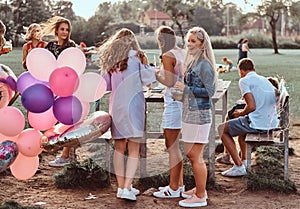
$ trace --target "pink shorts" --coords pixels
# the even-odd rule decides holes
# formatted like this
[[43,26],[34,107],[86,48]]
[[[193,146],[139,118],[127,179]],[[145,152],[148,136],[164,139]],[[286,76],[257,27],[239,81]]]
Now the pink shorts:
[[188,143],[201,143],[203,144],[208,143],[209,139],[208,141],[211,125],[211,123],[203,124],[204,125],[193,124],[182,122],[182,141]]

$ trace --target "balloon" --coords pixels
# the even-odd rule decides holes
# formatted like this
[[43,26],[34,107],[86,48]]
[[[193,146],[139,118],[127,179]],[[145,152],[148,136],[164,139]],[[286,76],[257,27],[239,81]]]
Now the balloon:
[[87,102],[81,101],[82,107],[83,108],[82,113],[80,120],[81,121],[85,119],[85,118],[88,114],[90,110],[90,104]]
[[29,111],[35,113],[41,113],[47,110],[53,105],[54,101],[54,96],[52,92],[48,87],[41,84],[35,84],[35,85],[28,87],[23,93],[21,99],[22,105]]
[[11,99],[10,88],[5,84],[1,82],[0,83],[0,109],[4,107],[8,106],[9,103]]
[[0,172],[4,171],[5,170],[13,163],[16,158],[18,154],[18,148],[16,143],[8,140],[5,141],[1,142],[0,143]]
[[21,153],[20,152],[17,156],[17,157],[10,167],[11,172],[15,178],[19,179],[20,180],[26,180],[32,177],[36,172],[38,168],[39,164],[39,160],[38,156],[32,157],[27,157],[25,156]]
[[28,121],[31,126],[32,127],[36,129],[41,131],[50,129],[52,127],[57,123],[57,119],[55,117],[53,113],[53,109],[51,106],[49,109],[44,112],[40,113],[36,113],[28,112]]
[[6,136],[0,133],[0,142],[2,142],[7,140],[11,141],[16,142],[16,141],[18,137],[18,135],[14,136]]
[[42,137],[42,133],[36,129],[30,128],[21,132],[21,133],[18,137],[17,141],[16,142],[18,146],[19,152],[28,157],[32,157],[36,156],[42,152],[41,144],[40,139]]
[[73,96],[68,96],[70,97],[61,97],[55,100],[53,107],[53,111],[54,115],[58,121],[66,125],[70,125],[74,124],[80,120],[82,113],[82,106],[80,101],[77,97]]
[[107,84],[106,83],[106,82],[102,76],[96,73],[90,72],[89,72],[80,76],[80,81],[79,86],[77,90],[74,95],[78,97],[81,101],[92,102],[93,102],[99,99],[103,96],[106,91]]
[[37,79],[44,81],[49,81],[50,74],[57,68],[57,62],[55,57],[49,50],[42,48],[36,48],[32,50],[31,50],[28,55],[26,59],[26,63],[28,70],[32,75],[34,77]]
[[57,59],[57,64],[59,67],[68,66],[72,68],[76,71],[78,75],[82,74],[85,70],[86,64],[86,58],[84,54],[80,49],[73,47],[69,47],[61,52]]
[[42,143],[42,147],[49,152],[54,152],[61,147],[78,146],[82,144],[82,143],[86,143],[102,135],[110,128],[111,124],[111,116],[107,113],[103,111],[96,111],[87,119],[81,123],[76,124],[71,128],[64,133],[54,138],[48,137],[52,140],[47,140]]
[[78,87],[79,83],[79,78],[77,74],[72,68],[66,66],[64,67],[58,68],[53,71],[50,76],[49,81],[50,87],[53,93],[59,96],[64,97],[71,96]]
[[15,107],[11,106],[10,106],[0,109],[0,133],[1,133],[6,136],[15,136],[19,134],[24,129],[25,125],[25,119],[23,114],[20,110]]
[[35,84],[42,84],[46,86],[48,86],[48,82],[42,81],[35,78],[29,73],[31,72],[25,71],[27,72],[23,72],[18,78],[17,83],[17,87],[18,91],[22,94],[24,90],[31,86]]

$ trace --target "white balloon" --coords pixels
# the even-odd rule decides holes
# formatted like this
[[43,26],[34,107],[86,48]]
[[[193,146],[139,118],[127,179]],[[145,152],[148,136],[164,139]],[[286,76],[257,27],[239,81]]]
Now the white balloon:
[[58,66],[61,67],[68,66],[72,68],[76,71],[78,75],[80,75],[85,71],[86,65],[86,58],[83,52],[79,49],[74,47],[70,47],[62,51],[58,57],[57,62]]
[[88,72],[81,75],[80,78],[79,86],[74,95],[81,101],[89,102],[93,102],[99,99],[105,94],[107,86],[105,79],[100,75],[96,73],[92,72]]
[[36,48],[32,50],[31,50],[28,55],[26,59],[26,63],[28,70],[31,74],[34,77],[39,80],[46,81],[48,81],[51,73],[57,68],[57,62],[55,57],[51,52],[46,49],[42,48]]

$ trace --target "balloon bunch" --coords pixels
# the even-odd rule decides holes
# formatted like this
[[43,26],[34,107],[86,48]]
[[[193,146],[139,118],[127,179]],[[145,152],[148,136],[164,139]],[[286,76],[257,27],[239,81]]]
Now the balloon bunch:
[[106,90],[106,83],[102,76],[96,73],[90,72],[84,73],[86,65],[86,60],[82,51],[76,48],[69,48],[64,50],[56,60],[53,54],[47,50],[42,48],[36,48],[29,53],[26,60],[28,71],[21,74],[16,81],[16,86],[21,95],[21,101],[23,106],[28,112],[28,121],[32,128],[24,129],[25,125],[25,120],[24,116],[20,110],[14,107],[5,105],[0,109],[0,172],[10,167],[12,173],[17,179],[24,180],[31,178],[35,173],[38,168],[39,162],[38,155],[43,151],[41,139],[43,135],[42,131],[50,132],[58,122],[64,129],[64,131],[77,124],[82,122],[89,112],[90,107],[89,102],[93,102],[101,98],[104,94]]

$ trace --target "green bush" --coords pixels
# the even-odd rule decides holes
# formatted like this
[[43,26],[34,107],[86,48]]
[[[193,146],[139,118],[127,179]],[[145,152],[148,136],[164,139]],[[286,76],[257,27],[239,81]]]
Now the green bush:
[[293,193],[297,191],[296,184],[290,180],[284,181],[283,178],[283,173],[282,158],[283,154],[281,149],[277,147],[261,146],[256,149],[257,153],[257,157],[256,161],[257,165],[253,170],[248,172],[246,176],[247,182],[247,188],[254,191],[261,190],[270,189],[275,191],[289,193]]

